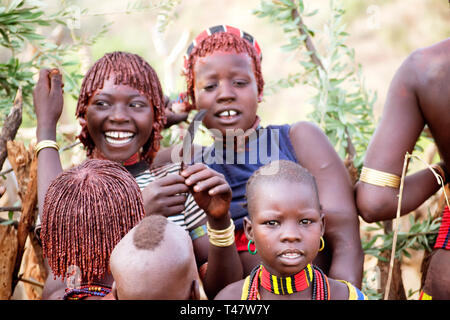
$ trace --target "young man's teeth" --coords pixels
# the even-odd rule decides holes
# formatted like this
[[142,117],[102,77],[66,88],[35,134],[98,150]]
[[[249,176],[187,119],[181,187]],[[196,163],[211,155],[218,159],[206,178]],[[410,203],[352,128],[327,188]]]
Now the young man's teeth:
[[221,112],[219,115],[219,116],[228,117],[237,115],[237,112],[234,110],[228,110]]

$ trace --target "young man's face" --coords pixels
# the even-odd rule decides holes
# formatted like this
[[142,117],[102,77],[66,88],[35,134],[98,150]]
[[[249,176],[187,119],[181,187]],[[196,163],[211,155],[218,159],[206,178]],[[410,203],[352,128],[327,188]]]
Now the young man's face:
[[217,51],[212,54],[205,57],[198,58],[194,67],[194,88],[196,105],[198,109],[207,109],[208,111],[203,121],[204,125],[209,129],[217,129],[221,131],[222,135],[225,135],[227,129],[239,129],[246,130],[251,128],[256,119],[256,115],[258,104],[258,92],[252,60],[246,53],[239,53]]
[[141,148],[148,140],[152,132],[153,123],[154,119],[153,108],[148,99],[137,90],[127,85],[116,84],[116,86],[111,78],[104,82],[103,88],[96,91],[89,100],[86,115],[86,120],[87,128],[98,151],[100,151],[107,159],[115,161],[125,161],[141,149]]
[[256,195],[253,199],[251,216],[251,220],[245,219],[244,226],[248,238],[253,240],[264,265],[271,273],[280,276],[290,276],[302,270],[308,263],[312,263],[318,252],[320,243],[320,238],[323,234],[323,220],[315,192],[310,186],[304,184],[282,181],[278,181],[270,184],[256,186]]

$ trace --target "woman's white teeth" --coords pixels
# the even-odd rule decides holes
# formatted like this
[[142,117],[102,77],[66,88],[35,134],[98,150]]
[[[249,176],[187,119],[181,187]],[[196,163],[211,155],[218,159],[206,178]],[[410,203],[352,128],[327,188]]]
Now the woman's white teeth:
[[107,137],[116,138],[128,138],[134,135],[132,132],[113,131],[107,131],[109,132],[105,132],[105,134]]
[[283,256],[287,258],[296,258],[300,255],[297,253],[284,253]]
[[233,110],[227,110],[222,112],[218,115],[220,116],[223,117],[228,117],[237,115],[237,111]]
[[117,144],[124,144],[130,142],[135,133],[130,132],[116,131],[107,131],[109,132],[105,132],[105,136],[108,143],[119,145]]

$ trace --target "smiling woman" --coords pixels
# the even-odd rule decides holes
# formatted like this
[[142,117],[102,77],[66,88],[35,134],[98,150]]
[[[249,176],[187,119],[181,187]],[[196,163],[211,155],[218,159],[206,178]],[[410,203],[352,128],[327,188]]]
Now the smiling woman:
[[[104,56],[93,65],[84,78],[78,101],[76,115],[82,127],[79,139],[86,147],[88,156],[109,158],[104,152],[111,153],[105,140],[105,132],[111,131],[133,133],[135,143],[130,143],[128,151],[122,150],[120,154],[114,156],[114,160],[124,161],[137,152],[149,163],[153,161],[160,144],[161,134],[165,121],[164,110],[164,98],[159,80],[153,68],[140,57],[136,55],[120,52],[114,52]],[[95,116],[96,122],[90,124],[88,114]],[[105,123],[107,116],[110,122]],[[99,140],[100,144],[93,140]],[[99,131],[90,131],[94,129]]]
[[[182,227],[183,232],[198,230],[208,222],[211,231],[218,232],[234,227],[228,211],[231,191],[225,179],[215,171],[202,164],[187,165],[182,167],[180,163],[162,165],[161,160],[154,161],[160,146],[161,132],[166,122],[165,110],[165,101],[157,75],[150,65],[137,55],[123,52],[114,52],[105,55],[90,68],[83,80],[76,112],[82,128],[79,138],[85,147],[89,158],[112,160],[121,164],[132,174],[141,190],[146,215],[162,215]],[[61,114],[63,102],[61,73],[57,70],[42,70],[34,94],[34,101],[38,123],[37,136],[40,146],[38,160],[38,202],[43,204],[43,199],[50,183],[62,170],[56,143],[56,125]],[[206,294],[213,296],[227,284],[241,277],[242,267],[233,241],[219,246],[209,242],[205,232],[198,234],[191,234],[197,266],[208,265],[203,281]],[[49,275],[46,285],[47,292],[57,292],[64,284]],[[38,221],[35,231],[39,232],[40,227]],[[38,206],[42,216],[42,206]],[[90,203],[95,207],[97,203]]]
[[89,101],[85,118],[79,121],[86,123],[87,129],[95,145],[94,156],[119,161],[124,161],[140,150],[150,138],[153,128],[153,109],[146,97],[137,90],[127,85],[119,84],[114,84],[115,79],[109,79],[103,83],[103,88],[97,89]]

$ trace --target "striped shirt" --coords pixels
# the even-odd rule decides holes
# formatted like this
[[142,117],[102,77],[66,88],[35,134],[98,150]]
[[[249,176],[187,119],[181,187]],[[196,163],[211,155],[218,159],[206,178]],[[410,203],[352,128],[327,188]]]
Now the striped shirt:
[[[199,222],[206,218],[205,212],[198,206],[193,197],[191,193],[183,193],[187,198],[185,204],[185,209],[179,214],[168,217],[168,221],[169,220],[183,227],[187,230],[191,229]],[[150,183],[160,178],[162,178],[170,174],[178,174],[181,167],[181,163],[174,163],[161,166],[156,168],[148,169],[134,176],[141,191]]]

